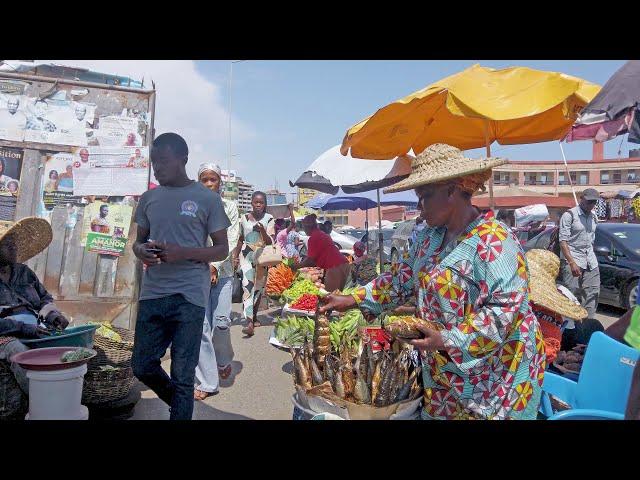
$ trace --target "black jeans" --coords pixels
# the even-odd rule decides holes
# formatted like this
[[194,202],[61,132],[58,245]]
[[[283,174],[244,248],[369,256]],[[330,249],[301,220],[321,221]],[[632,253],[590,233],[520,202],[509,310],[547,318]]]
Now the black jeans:
[[[185,300],[182,295],[177,294],[157,299],[140,301],[135,332],[135,340],[132,361],[132,367],[135,376],[157,394],[159,398],[170,406],[170,420],[191,420],[194,407],[193,397],[195,370],[198,363],[203,320],[206,308],[197,306]],[[171,377],[161,368],[161,359],[171,344]]]

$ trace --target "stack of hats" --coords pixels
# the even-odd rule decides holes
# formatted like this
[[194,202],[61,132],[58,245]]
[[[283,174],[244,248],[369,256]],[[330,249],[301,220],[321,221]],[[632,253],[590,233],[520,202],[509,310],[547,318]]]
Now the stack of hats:
[[556,279],[559,273],[560,259],[553,253],[547,250],[533,249],[526,253],[526,257],[529,269],[529,299],[534,313],[539,321],[545,343],[545,347],[548,363],[553,362],[560,348],[562,333],[561,328],[565,318],[576,320],[582,320],[588,316],[587,311],[582,307],[563,295],[556,286]]

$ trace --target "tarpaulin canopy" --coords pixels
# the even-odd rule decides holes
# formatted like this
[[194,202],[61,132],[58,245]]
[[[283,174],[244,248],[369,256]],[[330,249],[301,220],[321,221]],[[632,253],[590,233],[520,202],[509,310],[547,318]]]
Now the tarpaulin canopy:
[[380,161],[363,160],[341,155],[339,144],[324,152],[313,162],[295,182],[289,182],[291,187],[296,186],[303,188],[307,188],[335,195],[341,186],[344,193],[355,193],[377,189],[391,185],[408,176],[411,170],[411,156],[405,155],[392,160]]
[[496,141],[504,145],[544,142],[563,138],[582,108],[595,97],[601,87],[579,78],[556,72],[539,71],[525,67],[512,67],[500,70],[474,65],[466,70],[438,81],[380,109],[373,115],[353,126],[346,133],[341,148],[341,153],[367,159],[390,159],[411,151],[418,153],[433,143],[446,143],[464,150],[486,146]]
[[626,63],[611,77],[591,102],[584,107],[566,139],[567,141],[584,140],[592,140],[603,142],[622,134],[629,133],[629,141],[640,144],[640,114],[638,110],[640,103],[640,61],[634,60]]
[[[324,211],[329,210],[367,210],[378,206],[377,196],[377,192],[373,191],[354,194],[346,194],[340,189],[336,195],[321,193],[309,200],[305,205],[306,208],[319,209]],[[413,191],[407,191],[388,194],[380,194],[380,206],[392,205],[417,207],[418,198]]]

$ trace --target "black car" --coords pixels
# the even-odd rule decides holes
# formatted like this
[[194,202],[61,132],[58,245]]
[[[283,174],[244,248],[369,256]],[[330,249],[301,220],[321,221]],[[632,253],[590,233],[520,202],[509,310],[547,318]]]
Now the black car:
[[[628,308],[636,303],[638,292],[638,283],[640,276],[640,224],[606,223],[599,223],[596,230],[594,249],[599,263],[601,283],[599,302],[617,307]],[[558,226],[541,233],[524,244],[525,251],[532,249],[542,249],[557,250]]]

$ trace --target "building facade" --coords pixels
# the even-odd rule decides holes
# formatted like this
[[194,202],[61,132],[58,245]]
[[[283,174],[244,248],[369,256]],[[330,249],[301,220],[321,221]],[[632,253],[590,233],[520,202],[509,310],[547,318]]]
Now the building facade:
[[254,186],[244,181],[243,181],[241,177],[236,177],[238,185],[238,209],[241,214],[249,212],[252,210],[251,203],[251,198],[254,192]]
[[572,197],[571,185],[573,185],[577,193],[591,187],[602,193],[623,190],[635,190],[640,188],[640,158],[620,158],[616,159],[584,160],[568,160],[568,173],[562,160],[552,161],[511,161],[507,164],[497,167],[493,171],[494,193],[499,194],[500,190],[512,186],[516,186],[543,194],[548,194],[561,197],[566,196]]

